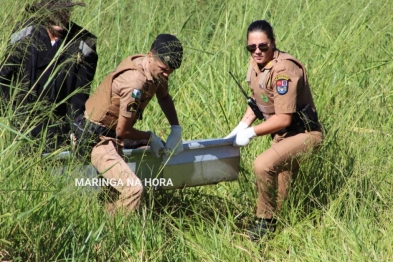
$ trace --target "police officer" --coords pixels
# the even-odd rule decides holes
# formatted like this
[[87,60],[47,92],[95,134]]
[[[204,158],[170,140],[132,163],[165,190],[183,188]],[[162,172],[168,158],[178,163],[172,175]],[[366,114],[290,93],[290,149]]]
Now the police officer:
[[[68,121],[84,111],[84,107],[96,69],[98,58],[96,51],[96,36],[69,20],[73,6],[86,6],[81,2],[73,2],[69,0],[42,0],[26,7],[26,12],[29,17],[26,21],[18,25],[10,40],[9,47],[4,60],[0,67],[0,95],[17,110],[27,105],[32,105],[39,101],[50,105],[57,104],[54,110],[54,117],[50,122],[49,117],[33,129],[31,133],[35,138],[48,130],[49,137],[58,139],[47,139],[47,142],[51,141],[55,144],[61,143],[68,137],[72,121]],[[24,110],[21,114],[25,114],[26,119],[31,112]],[[36,113],[40,113],[40,109],[34,109]],[[50,145],[51,149],[57,145]],[[49,130],[45,129],[50,126]]]
[[[153,43],[147,55],[136,55],[128,57],[119,64],[115,71],[109,74],[90,97],[86,103],[86,110],[84,114],[76,119],[76,134],[83,137],[88,132],[93,136],[99,136],[99,140],[94,146],[91,153],[92,164],[103,177],[111,181],[111,190],[115,189],[115,198],[110,200],[106,203],[108,211],[112,213],[122,209],[127,212],[134,210],[139,206],[143,195],[143,185],[139,179],[128,166],[122,157],[122,149],[125,139],[130,139],[134,141],[143,140],[148,140],[153,154],[157,157],[163,154],[177,154],[183,150],[182,139],[182,132],[172,98],[168,92],[168,76],[182,64],[183,49],[180,42],[175,36],[168,34],[159,34]],[[137,130],[134,126],[138,119],[142,119],[143,111],[155,94],[159,104],[171,126],[171,131],[165,145],[157,135],[150,131]],[[134,181],[131,185],[125,181]],[[83,129],[84,134],[77,131]]]
[[323,136],[304,67],[299,61],[290,55],[277,49],[273,30],[270,24],[264,20],[258,20],[249,25],[247,33],[247,49],[251,55],[246,79],[252,91],[253,97],[264,117],[265,122],[249,127],[257,119],[252,109],[248,106],[244,115],[238,125],[226,138],[237,136],[234,141],[234,146],[247,146],[256,136],[271,135],[273,140],[271,147],[258,156],[254,162],[254,172],[256,179],[258,192],[257,211],[258,223],[248,231],[252,240],[257,240],[263,237],[266,233],[274,231],[276,227],[276,215],[288,193],[289,184],[295,178],[299,168],[299,157],[317,148],[321,143]]

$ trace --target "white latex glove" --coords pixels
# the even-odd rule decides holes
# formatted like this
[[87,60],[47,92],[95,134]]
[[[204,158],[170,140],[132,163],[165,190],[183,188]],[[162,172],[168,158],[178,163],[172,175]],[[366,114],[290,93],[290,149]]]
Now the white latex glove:
[[165,147],[163,143],[159,137],[152,132],[151,131],[151,136],[149,144],[152,152],[157,158],[159,158],[161,153],[165,151]]
[[182,129],[181,126],[177,125],[172,125],[171,127],[171,131],[168,137],[165,145],[166,149],[166,153],[167,155],[171,155],[171,154],[175,155],[183,151],[182,133]]
[[251,139],[255,138],[256,136],[256,134],[253,127],[249,127],[249,128],[242,130],[237,133],[236,138],[233,143],[234,146],[246,146],[250,143]]
[[72,150],[75,150],[77,145],[77,138],[74,133],[71,133],[70,136],[70,140],[72,148]]
[[240,131],[245,129],[249,127],[248,126],[245,122],[239,122],[239,123],[232,131],[229,135],[225,137],[225,139],[233,137]]

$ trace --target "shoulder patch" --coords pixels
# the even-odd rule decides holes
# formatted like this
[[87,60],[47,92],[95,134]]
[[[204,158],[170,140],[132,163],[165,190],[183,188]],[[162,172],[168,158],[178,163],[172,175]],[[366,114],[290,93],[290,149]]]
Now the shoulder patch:
[[284,79],[280,79],[282,80],[277,80],[276,83],[276,90],[278,94],[283,95],[287,93],[288,91],[288,81]]
[[274,81],[281,80],[290,80],[290,78],[286,75],[278,74],[280,75],[277,75],[274,79]]
[[11,44],[13,44],[19,41],[23,38],[31,34],[33,30],[33,26],[29,26],[22,29],[17,32],[13,33],[11,36]]
[[88,45],[85,41],[81,40],[80,43],[79,48],[84,55],[85,56],[86,56],[90,55],[93,51],[94,50],[90,47]]
[[136,112],[138,107],[138,104],[134,101],[132,102],[130,102],[127,106],[127,112]]
[[131,96],[133,97],[131,98],[140,99],[142,97],[143,91],[143,90],[134,89],[132,92]]

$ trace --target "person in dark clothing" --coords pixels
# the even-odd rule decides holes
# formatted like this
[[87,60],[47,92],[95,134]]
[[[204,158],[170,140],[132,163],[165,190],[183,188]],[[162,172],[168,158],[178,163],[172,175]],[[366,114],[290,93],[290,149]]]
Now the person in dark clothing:
[[[16,27],[10,39],[8,48],[0,68],[0,96],[8,105],[13,107],[13,111],[23,108],[30,108],[29,112],[21,112],[21,114],[28,114],[31,118],[50,109],[54,113],[32,127],[31,134],[34,138],[45,135],[51,143],[56,144],[48,147],[52,149],[66,140],[70,133],[70,124],[75,117],[84,112],[90,89],[90,84],[94,77],[98,60],[98,56],[96,52],[96,36],[80,26],[70,21],[70,16],[73,6],[86,6],[81,2],[73,2],[69,0],[42,0],[26,7],[26,13],[30,16],[27,20]],[[2,110],[1,114],[8,114]]]

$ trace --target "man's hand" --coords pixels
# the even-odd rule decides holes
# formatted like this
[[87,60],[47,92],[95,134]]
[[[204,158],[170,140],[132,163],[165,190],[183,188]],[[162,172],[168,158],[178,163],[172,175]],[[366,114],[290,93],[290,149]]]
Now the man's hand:
[[245,129],[249,127],[248,126],[245,122],[239,122],[239,123],[228,136],[225,137],[225,139],[233,137],[237,135],[240,131]]
[[236,138],[233,143],[234,146],[246,146],[250,143],[251,139],[255,138],[256,136],[256,134],[253,127],[249,127],[249,128],[242,130],[237,133]]
[[175,155],[183,151],[182,134],[182,130],[181,126],[177,125],[172,125],[171,127],[171,131],[167,139],[165,147],[166,147],[166,152],[167,156],[172,154]]
[[152,132],[151,133],[150,142],[149,142],[152,153],[158,158],[159,158],[161,153],[164,151],[165,151],[165,147],[161,139],[156,135]]

